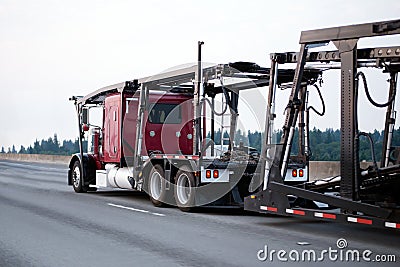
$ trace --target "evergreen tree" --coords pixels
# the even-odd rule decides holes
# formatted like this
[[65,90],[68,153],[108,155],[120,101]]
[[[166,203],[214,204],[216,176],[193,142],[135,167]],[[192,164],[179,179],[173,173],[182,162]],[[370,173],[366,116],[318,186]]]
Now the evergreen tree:
[[73,150],[78,152],[80,148],[79,147],[79,140],[77,137],[74,143],[74,147]]
[[53,144],[54,142],[54,147],[58,149],[60,145],[58,139],[58,137],[56,133],[54,133]]
[[327,144],[332,143],[333,139],[332,134],[333,130],[331,129],[326,129],[325,135],[326,135],[325,141],[323,141]]
[[33,154],[40,154],[41,152],[41,147],[39,141],[36,139],[35,143],[34,141]]
[[18,153],[21,154],[26,154],[27,152],[24,146],[22,144]]
[[4,147],[2,145],[1,152],[0,153],[4,154],[5,152]]

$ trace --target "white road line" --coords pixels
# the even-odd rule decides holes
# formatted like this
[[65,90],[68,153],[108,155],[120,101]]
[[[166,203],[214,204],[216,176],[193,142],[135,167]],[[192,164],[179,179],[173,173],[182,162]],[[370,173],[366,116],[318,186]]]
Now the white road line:
[[123,206],[121,205],[117,205],[112,203],[108,203],[106,204],[113,207],[122,208],[120,209],[125,209],[137,212],[146,213],[157,216],[161,216],[162,217],[167,215],[164,214],[151,212],[146,210],[138,209],[130,207]]

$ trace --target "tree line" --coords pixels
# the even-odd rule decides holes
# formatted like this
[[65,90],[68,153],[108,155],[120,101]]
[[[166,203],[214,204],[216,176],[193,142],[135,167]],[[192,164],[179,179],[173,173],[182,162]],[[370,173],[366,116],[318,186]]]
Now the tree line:
[[[340,160],[340,130],[328,129],[321,131],[320,129],[314,128],[308,134],[310,146],[309,147],[309,151],[311,156],[311,160],[318,161],[336,161]],[[253,132],[249,131],[246,133],[238,130],[234,137],[235,143],[243,142],[244,145],[255,148],[259,151],[261,150],[262,138],[262,133],[257,131]],[[372,161],[372,153],[369,141],[366,137],[360,135],[359,142],[359,160]],[[378,162],[381,158],[384,135],[383,130],[382,132],[375,130],[369,134],[373,140],[375,157]],[[392,146],[400,146],[400,128],[393,130]],[[292,155],[298,153],[298,130],[297,128],[294,134],[293,143],[291,151]],[[273,139],[278,143],[282,135],[282,130],[275,131]],[[215,143],[219,145],[221,142],[221,130],[215,132]],[[225,131],[222,137],[226,138],[230,135]],[[228,145],[228,140],[224,140],[224,144]],[[210,138],[210,132],[206,137]]]
[[[336,161],[340,159],[340,130],[327,129],[324,131],[315,128],[309,132],[311,160],[322,161]],[[79,152],[79,142],[78,138],[74,140],[64,140],[60,143],[56,133],[54,136],[47,139],[37,140],[31,145],[26,148],[21,145],[18,151],[14,145],[6,150],[2,147],[0,153],[38,154],[63,155],[70,155]],[[260,152],[262,141],[262,133],[257,131],[251,131],[245,132],[237,130],[234,139],[236,146],[241,142],[246,146],[254,147]],[[381,132],[375,130],[369,133],[373,141],[375,150],[375,158],[379,161],[381,157],[382,146],[384,135],[383,131]],[[359,151],[360,160],[365,160],[370,161],[372,158],[370,144],[367,138],[360,136]],[[393,130],[392,146],[400,146],[400,128]],[[296,154],[298,150],[298,132],[296,129],[293,140],[292,153]],[[221,141],[221,130],[215,131],[214,138],[216,144],[219,145]],[[280,130],[275,132],[274,137],[275,140],[280,140],[283,132]],[[229,134],[225,131],[223,134],[224,139],[223,143],[227,146]],[[83,141],[84,151],[86,151],[87,146],[87,141]],[[206,136],[210,139],[210,133]]]
[[[25,148],[22,144],[18,150],[16,149],[15,145],[8,147],[7,152],[4,147],[2,146],[0,153],[27,154],[37,154],[60,155],[70,155],[79,152],[79,140],[77,137],[74,141],[70,140],[63,140],[61,143],[58,139],[57,133],[53,135],[55,136],[47,138],[47,140],[43,139],[41,141],[37,140],[31,145]],[[88,142],[83,142],[84,148],[85,148]]]

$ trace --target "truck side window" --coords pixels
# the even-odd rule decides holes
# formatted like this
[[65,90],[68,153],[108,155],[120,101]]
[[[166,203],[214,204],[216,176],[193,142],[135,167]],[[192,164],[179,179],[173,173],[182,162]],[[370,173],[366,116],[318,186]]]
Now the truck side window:
[[148,119],[150,123],[159,124],[180,124],[182,121],[181,112],[181,108],[179,104],[153,103],[150,107],[149,115]]

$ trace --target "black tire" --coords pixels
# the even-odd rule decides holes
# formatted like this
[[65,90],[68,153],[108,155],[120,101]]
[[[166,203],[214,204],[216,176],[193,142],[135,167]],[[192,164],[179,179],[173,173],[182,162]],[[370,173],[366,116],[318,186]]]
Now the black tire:
[[150,199],[154,206],[159,207],[161,207],[165,205],[165,201],[167,193],[164,172],[163,168],[159,165],[157,164],[152,167],[152,168],[149,174],[148,179],[148,193],[150,197]]
[[76,160],[73,165],[71,172],[72,184],[75,192],[80,193],[85,193],[88,191],[88,187],[87,186],[83,186],[82,181],[82,171],[80,162],[77,160]]
[[177,205],[180,210],[186,212],[192,211],[194,207],[195,195],[195,181],[193,173],[188,169],[190,168],[183,166],[177,173],[175,177],[174,197]]

